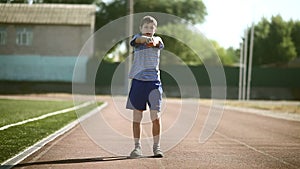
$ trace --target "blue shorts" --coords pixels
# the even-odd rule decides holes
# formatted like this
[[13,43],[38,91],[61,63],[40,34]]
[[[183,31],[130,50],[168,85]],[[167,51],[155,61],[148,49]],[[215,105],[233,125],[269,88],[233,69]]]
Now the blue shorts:
[[162,85],[160,81],[142,81],[134,79],[132,81],[131,87],[128,98],[126,107],[127,109],[138,110],[146,110],[147,103],[150,109],[150,110],[154,110],[161,111],[162,95],[163,90],[162,89]]

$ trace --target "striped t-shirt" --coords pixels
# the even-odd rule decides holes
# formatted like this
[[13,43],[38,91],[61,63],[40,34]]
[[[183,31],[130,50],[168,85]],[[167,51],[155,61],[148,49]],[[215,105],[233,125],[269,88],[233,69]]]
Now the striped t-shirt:
[[155,47],[148,47],[146,43],[142,44],[135,43],[136,38],[137,38],[143,35],[139,34],[136,34],[130,42],[130,45],[134,47],[133,63],[131,69],[129,73],[129,78],[144,81],[155,81],[160,80],[159,62],[160,60],[160,50],[164,48],[164,44],[161,40],[159,46]]

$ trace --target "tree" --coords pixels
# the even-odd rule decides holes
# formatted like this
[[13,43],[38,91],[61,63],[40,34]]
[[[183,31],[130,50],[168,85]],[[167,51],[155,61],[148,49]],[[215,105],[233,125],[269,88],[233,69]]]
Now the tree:
[[[269,64],[282,65],[287,63],[291,60],[295,58],[297,54],[296,49],[292,40],[291,35],[292,30],[291,23],[283,21],[282,17],[279,15],[272,17],[270,23],[267,19],[263,18],[261,22],[259,22],[257,26],[255,26],[254,50],[253,53],[253,65],[264,65]],[[248,36],[250,38],[250,30]]]
[[292,32],[291,34],[292,40],[294,44],[296,49],[298,59],[300,56],[300,21],[297,21],[293,23]]
[[[134,0],[134,13],[149,12],[158,12],[170,14],[177,16],[186,20],[194,24],[203,22],[206,15],[206,8],[202,0],[171,0],[173,1],[167,0]],[[97,13],[96,30],[109,22],[121,17],[127,15],[127,0],[115,0],[109,3],[105,3],[101,1],[96,3],[100,10]]]
[[135,12],[139,13],[140,12],[147,12],[152,11],[165,13],[174,15],[179,17],[185,19],[193,24],[200,23],[204,22],[204,18],[206,15],[206,8],[202,1],[200,0],[171,0],[173,1],[167,0],[137,0],[136,1],[134,5]]
[[[171,52],[180,58],[185,64],[192,65],[197,65],[202,63],[202,62],[199,57],[195,52],[191,50],[191,48],[199,50],[203,50],[203,45],[200,45],[205,42],[201,41],[201,39],[202,39],[200,35],[196,33],[191,30],[186,26],[182,24],[171,24],[170,22],[170,24],[163,26],[158,29],[158,33],[162,38],[164,42],[165,46],[165,50]],[[167,63],[171,63],[172,58],[167,58]],[[162,56],[162,63],[164,63],[164,59]],[[176,37],[173,37],[174,34],[176,34]]]
[[237,51],[232,47],[230,47],[227,49],[224,48],[219,45],[216,41],[212,41],[212,43],[223,65],[229,66],[233,66],[234,64],[238,63],[239,59],[239,55]]
[[262,19],[255,27],[255,34],[254,43],[253,56],[254,54],[253,61],[253,65],[259,65],[267,63],[267,61],[265,61],[264,57],[269,55],[269,54],[268,50],[265,50],[268,42],[268,36],[270,27],[270,23],[269,22],[266,18],[262,18]]
[[283,21],[282,17],[278,15],[277,16],[271,18],[272,21],[270,27],[270,42],[273,42],[273,46],[269,46],[271,47],[275,47],[276,50],[271,50],[271,54],[273,55],[273,59],[269,59],[274,61],[274,63],[279,64],[284,64],[295,58],[297,54],[296,55],[296,50],[291,38],[291,27],[290,23]]
[[[160,27],[158,32],[163,39],[165,44],[165,50],[171,52],[180,58],[185,64],[190,65],[199,65],[203,63],[213,65],[219,63],[219,58],[223,65],[232,65],[238,61],[238,53],[232,48],[225,49],[219,45],[216,41],[211,40],[207,40],[203,35],[197,32],[190,27],[186,25],[182,24],[170,24]],[[162,63],[177,63],[171,58],[165,58],[162,54]],[[168,36],[176,34],[176,37]]]

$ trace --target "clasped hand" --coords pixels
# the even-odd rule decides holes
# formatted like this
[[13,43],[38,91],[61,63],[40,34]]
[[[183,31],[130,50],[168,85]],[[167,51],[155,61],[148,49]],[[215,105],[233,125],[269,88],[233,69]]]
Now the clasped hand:
[[159,43],[159,38],[153,37],[146,37],[146,43],[148,47],[153,47],[158,45]]

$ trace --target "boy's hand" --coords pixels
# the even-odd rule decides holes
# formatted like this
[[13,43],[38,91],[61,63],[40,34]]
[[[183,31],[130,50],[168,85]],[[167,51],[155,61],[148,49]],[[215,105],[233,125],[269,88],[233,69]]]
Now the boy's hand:
[[147,38],[146,42],[148,47],[154,47],[158,45],[160,41],[160,39],[156,37],[147,37]]
[[154,36],[153,41],[155,45],[155,46],[159,45],[159,44],[161,40],[161,38],[159,37],[155,37]]
[[136,43],[147,43],[145,44],[149,47],[154,47],[158,45],[159,45],[159,44],[161,40],[159,37],[154,37],[144,36],[144,35],[136,39]]
[[155,46],[154,41],[155,40],[151,37],[147,37],[146,42],[146,43],[148,47],[152,47]]

